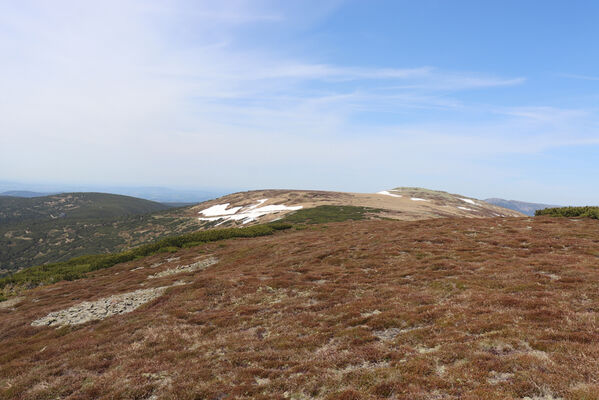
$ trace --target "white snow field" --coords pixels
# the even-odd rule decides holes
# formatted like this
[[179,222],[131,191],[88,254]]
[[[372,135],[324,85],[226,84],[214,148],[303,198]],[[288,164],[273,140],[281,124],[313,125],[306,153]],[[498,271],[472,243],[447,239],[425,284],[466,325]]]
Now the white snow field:
[[295,211],[304,207],[300,206],[272,205],[262,206],[269,199],[260,199],[256,204],[244,207],[234,207],[228,210],[229,203],[222,204],[213,206],[199,212],[199,213],[205,216],[198,219],[202,221],[217,221],[223,219],[217,226],[227,221],[240,221],[244,224],[254,221],[263,216],[269,214],[284,211]]
[[376,193],[378,194],[385,195],[394,197],[398,197],[398,198],[402,197],[401,195],[390,193],[391,192],[384,190],[386,191],[381,191]]
[[461,198],[459,199],[465,202],[473,205],[477,205],[478,204],[474,201],[470,199],[465,198]]
[[234,214],[242,208],[243,207],[235,207],[228,210],[227,209],[230,203],[224,203],[226,204],[215,205],[199,212],[204,215],[209,217],[212,216],[216,216],[229,215]]
[[411,200],[414,201],[428,201],[430,200],[415,197],[411,197]]

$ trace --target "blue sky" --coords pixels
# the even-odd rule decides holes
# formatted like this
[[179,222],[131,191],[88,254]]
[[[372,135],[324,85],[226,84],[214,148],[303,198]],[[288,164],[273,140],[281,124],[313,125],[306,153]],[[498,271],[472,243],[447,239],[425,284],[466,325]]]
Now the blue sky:
[[0,3],[0,180],[47,183],[229,188],[297,188],[371,192],[398,186],[420,186],[478,197],[500,197],[561,204],[599,204],[599,188],[595,183],[599,170],[599,54],[597,50],[599,3],[592,1],[277,1],[240,1],[206,1],[25,1]]

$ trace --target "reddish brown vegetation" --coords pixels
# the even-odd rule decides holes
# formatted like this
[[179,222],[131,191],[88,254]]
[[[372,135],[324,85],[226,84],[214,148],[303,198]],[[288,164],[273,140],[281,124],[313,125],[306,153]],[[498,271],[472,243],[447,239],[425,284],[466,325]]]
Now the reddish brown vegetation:
[[[39,288],[26,293],[21,303],[0,310],[0,399],[222,399],[227,398],[288,399],[508,399],[515,398],[588,400],[599,399],[599,226],[598,220],[524,219],[444,219],[415,222],[369,221],[336,224],[252,239],[238,239],[204,245],[174,254],[181,258],[153,268],[148,267],[173,255],[158,255],[99,271],[91,278]],[[29,326],[32,320],[80,302],[143,288],[170,285],[177,280],[188,284],[170,288],[165,295],[129,314],[72,327],[40,328]],[[205,270],[148,280],[147,275],[193,261],[210,253],[221,261]]]

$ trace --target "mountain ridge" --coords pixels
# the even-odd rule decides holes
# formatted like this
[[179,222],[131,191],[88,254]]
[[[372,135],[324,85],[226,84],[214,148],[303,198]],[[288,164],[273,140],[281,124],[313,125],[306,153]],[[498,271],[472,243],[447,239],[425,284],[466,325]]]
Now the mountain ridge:
[[38,192],[31,191],[25,190],[8,190],[10,191],[5,191],[0,193],[0,196],[23,197],[22,198],[40,197],[47,196],[52,194],[54,193]]
[[535,216],[535,211],[547,208],[551,208],[562,207],[558,205],[554,205],[539,203],[534,203],[515,200],[508,200],[500,198],[489,198],[484,200],[485,202],[520,212],[526,215],[531,216]]
[[186,211],[201,214],[207,212],[211,215],[199,215],[201,220],[216,222],[219,216],[213,213],[218,210],[222,211],[220,225],[227,226],[236,224],[242,221],[252,222],[248,219],[238,218],[238,212],[251,211],[255,214],[262,207],[279,206],[259,217],[261,222],[267,222],[293,211],[281,207],[297,207],[308,208],[320,205],[348,205],[381,209],[380,216],[393,219],[408,220],[449,217],[471,217],[475,218],[496,217],[523,217],[522,213],[493,205],[480,200],[457,194],[415,187],[399,187],[374,193],[361,193],[314,190],[284,190],[272,189],[248,191],[235,193],[195,205]]
[[[222,227],[236,227],[270,222],[287,216],[291,213],[320,206],[333,207],[327,211],[328,219],[336,212],[334,207],[356,207],[353,212],[359,214],[361,218],[378,219],[419,220],[425,219],[455,217],[461,218],[524,217],[519,213],[487,204],[479,200],[460,195],[420,188],[397,188],[377,193],[359,193],[300,190],[258,190],[235,193],[190,206],[170,208],[143,200],[140,204],[160,207],[158,211],[124,215],[121,207],[106,217],[106,209],[93,209],[95,218],[90,218],[89,212],[76,214],[77,208],[54,207],[54,211],[70,213],[70,217],[63,217],[57,212],[50,217],[46,213],[43,219],[25,218],[0,225],[0,273],[12,271],[31,266],[64,261],[76,256],[117,252],[169,236]],[[56,198],[65,199],[69,194],[48,197],[54,202]],[[36,199],[22,199],[22,201],[44,201]],[[103,213],[103,217],[98,217],[98,212]]]

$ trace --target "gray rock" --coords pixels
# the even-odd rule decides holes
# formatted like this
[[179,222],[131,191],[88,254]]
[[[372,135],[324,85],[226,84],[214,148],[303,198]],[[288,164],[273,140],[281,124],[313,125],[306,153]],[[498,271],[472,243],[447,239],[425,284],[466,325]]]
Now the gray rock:
[[190,272],[204,269],[208,267],[217,263],[218,261],[215,257],[210,257],[199,261],[192,264],[179,266],[159,272],[155,274],[148,276],[148,279],[154,279],[185,272]]
[[76,325],[85,323],[90,321],[103,319],[113,315],[131,312],[140,306],[162,295],[168,287],[160,287],[158,288],[142,289],[136,291],[112,296],[92,302],[84,302],[76,305],[64,310],[53,312],[42,318],[36,320],[31,323],[32,326],[55,326]]

